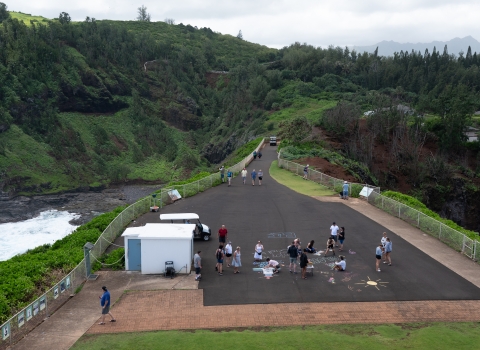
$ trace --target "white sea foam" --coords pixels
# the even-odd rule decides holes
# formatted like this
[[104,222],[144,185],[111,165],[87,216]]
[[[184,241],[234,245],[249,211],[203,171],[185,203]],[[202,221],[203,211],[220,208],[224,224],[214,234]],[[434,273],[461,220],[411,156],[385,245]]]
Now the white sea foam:
[[79,215],[70,213],[66,211],[49,210],[40,213],[40,215],[32,219],[13,223],[0,224],[0,261],[6,260],[14,256],[25,252],[30,249],[46,244],[52,244],[56,241],[66,236],[78,227],[69,224],[69,221],[79,217]]

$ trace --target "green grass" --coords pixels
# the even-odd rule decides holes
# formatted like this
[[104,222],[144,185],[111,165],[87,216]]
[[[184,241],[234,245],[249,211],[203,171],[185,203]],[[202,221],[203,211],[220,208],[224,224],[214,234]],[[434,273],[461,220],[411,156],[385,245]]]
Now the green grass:
[[[237,350],[248,349],[365,349],[373,350],[396,349],[476,349],[480,340],[480,329],[478,323],[429,323],[427,324],[376,325],[333,325],[277,328],[266,328],[259,331],[255,330],[211,331],[206,330],[186,331],[167,331],[97,335],[84,335],[71,349],[77,350],[86,349],[90,350],[111,349],[207,349],[224,349],[229,346]],[[304,316],[308,318],[308,313]]]
[[48,21],[50,20],[46,18],[41,16],[32,16],[32,15],[19,12],[15,12],[9,11],[11,18],[18,19],[16,20],[23,21],[27,26],[31,25],[30,21],[37,21],[39,22]]
[[312,181],[305,181],[299,176],[287,170],[278,167],[278,162],[274,161],[271,165],[269,171],[270,175],[278,182],[283,185],[299,193],[310,196],[327,196],[335,194],[335,193],[327,188]]
[[291,106],[280,110],[273,113],[269,115],[269,121],[277,122],[294,118],[300,116],[305,116],[309,121],[314,122],[318,120],[325,110],[335,107],[338,101],[326,100],[319,100],[308,98],[296,98]]

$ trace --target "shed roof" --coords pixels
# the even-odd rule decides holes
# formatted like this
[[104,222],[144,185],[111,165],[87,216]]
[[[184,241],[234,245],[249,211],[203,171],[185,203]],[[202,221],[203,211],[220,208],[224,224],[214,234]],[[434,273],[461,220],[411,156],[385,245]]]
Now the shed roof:
[[193,237],[193,232],[195,229],[195,224],[179,224],[157,223],[148,223],[144,226],[138,227],[131,227],[126,229],[122,236],[133,237],[138,237],[138,239],[163,239],[167,240],[174,239],[182,239],[191,240]]

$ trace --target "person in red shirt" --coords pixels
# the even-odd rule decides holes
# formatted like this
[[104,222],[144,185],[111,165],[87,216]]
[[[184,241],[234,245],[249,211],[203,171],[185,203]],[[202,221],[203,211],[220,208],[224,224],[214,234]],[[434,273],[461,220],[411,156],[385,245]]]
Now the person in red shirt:
[[226,225],[222,225],[218,232],[218,236],[220,244],[221,243],[225,243],[227,237],[228,231],[225,226]]

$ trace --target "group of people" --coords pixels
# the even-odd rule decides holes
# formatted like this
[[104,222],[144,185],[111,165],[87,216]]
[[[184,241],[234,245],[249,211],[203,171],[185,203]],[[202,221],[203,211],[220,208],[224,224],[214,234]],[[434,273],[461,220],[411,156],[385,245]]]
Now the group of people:
[[[258,176],[258,181],[259,185],[262,185],[263,175],[263,171],[260,169],[257,173],[255,169],[253,169],[251,173],[252,185],[255,186],[255,182]],[[248,172],[246,168],[243,168],[243,170],[241,172],[242,181],[244,185],[246,184],[246,180]]]
[[[345,228],[343,227],[339,227],[334,221],[330,228],[330,236],[327,241],[327,246],[325,252],[325,257],[330,250],[332,252],[332,256],[335,256],[335,248],[338,247],[338,251],[343,251],[343,247],[345,239]],[[340,246],[337,244],[340,243]]]
[[254,150],[252,154],[255,161],[258,155],[258,159],[261,159],[262,155],[261,151],[257,152],[255,151]]
[[391,256],[392,248],[392,243],[386,232],[383,232],[383,235],[381,239],[380,243],[376,248],[376,268],[377,272],[381,272],[380,265],[380,261],[384,260],[383,261],[384,264],[388,264],[388,266],[392,266]]
[[[219,169],[222,183],[225,183],[225,167],[222,165]],[[233,177],[233,173],[230,168],[229,170],[228,168],[227,175],[228,186],[231,186],[231,181]]]

